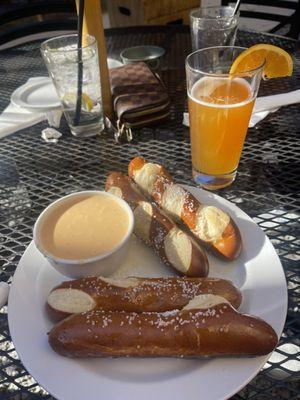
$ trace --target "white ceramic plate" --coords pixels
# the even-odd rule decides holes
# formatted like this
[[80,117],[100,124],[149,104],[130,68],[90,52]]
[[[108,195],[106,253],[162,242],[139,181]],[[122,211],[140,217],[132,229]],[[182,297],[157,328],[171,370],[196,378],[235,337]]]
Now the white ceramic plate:
[[[36,78],[31,78],[28,82],[18,88],[12,93],[11,98],[11,102],[15,105],[23,108],[29,111],[36,112],[44,112],[52,110],[61,107],[60,101],[55,88],[50,77],[34,77]],[[124,65],[118,60],[107,58],[108,69],[118,67]]]
[[[245,358],[197,359],[68,359],[54,353],[48,345],[47,332],[51,329],[51,324],[44,312],[44,304],[48,292],[65,278],[53,269],[31,243],[24,254],[15,273],[9,297],[8,313],[10,332],[17,351],[24,365],[36,380],[55,397],[61,400],[103,399],[126,400],[148,400],[152,399],[179,400],[185,399],[194,400],[219,400],[226,399],[235,394],[257,374],[266,361],[268,357]],[[287,295],[286,282],[280,261],[271,243],[260,228],[240,209],[228,201],[208,192],[190,187],[191,192],[203,202],[219,206],[230,213],[239,226],[243,239],[244,247],[241,257],[236,262],[227,263],[210,256],[210,276],[230,279],[241,289],[243,296],[241,311],[260,317],[270,323],[280,337],[284,325],[287,307]],[[163,266],[149,248],[133,239],[131,243],[130,254],[116,275],[162,276],[166,273]]]
[[123,66],[122,62],[118,60],[110,58],[108,58],[107,61],[108,67],[109,69],[118,67]]
[[57,108],[60,108],[60,101],[52,81],[49,77],[42,77],[40,78],[31,79],[30,81],[16,89],[13,93],[11,97],[11,102],[15,105],[26,109],[30,111],[37,112],[43,112]]

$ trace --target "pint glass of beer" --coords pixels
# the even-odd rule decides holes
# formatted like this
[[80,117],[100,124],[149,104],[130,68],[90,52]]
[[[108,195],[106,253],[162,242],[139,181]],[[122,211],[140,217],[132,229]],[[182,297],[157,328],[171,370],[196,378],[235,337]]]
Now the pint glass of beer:
[[196,51],[188,56],[186,60],[186,70],[189,113],[193,177],[196,183],[205,188],[212,190],[222,188],[231,184],[235,178],[251,114],[257,94],[264,64],[255,69],[236,74],[229,74],[231,65],[238,55],[246,49],[239,47],[211,47]]

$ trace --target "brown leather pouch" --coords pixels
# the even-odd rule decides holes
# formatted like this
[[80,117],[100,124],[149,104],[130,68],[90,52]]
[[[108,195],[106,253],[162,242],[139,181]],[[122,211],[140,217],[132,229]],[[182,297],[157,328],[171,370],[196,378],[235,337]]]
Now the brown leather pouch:
[[145,126],[159,122],[165,119],[169,116],[170,108],[170,101],[164,85],[158,76],[153,73],[145,63],[141,62],[110,69],[110,78],[115,116],[117,123],[117,138],[119,139],[123,136],[127,136],[127,141],[132,139],[132,128]]

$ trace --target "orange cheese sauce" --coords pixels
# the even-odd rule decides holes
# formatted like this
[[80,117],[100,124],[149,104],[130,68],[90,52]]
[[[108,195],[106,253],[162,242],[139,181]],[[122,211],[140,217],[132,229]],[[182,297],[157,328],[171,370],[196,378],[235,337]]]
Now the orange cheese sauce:
[[127,233],[129,224],[129,216],[125,209],[113,198],[106,196],[92,194],[92,195],[74,197],[60,205],[47,216],[46,216],[41,229],[41,242],[45,250],[52,255],[58,258],[71,259],[83,259],[92,258],[109,252],[120,243]]

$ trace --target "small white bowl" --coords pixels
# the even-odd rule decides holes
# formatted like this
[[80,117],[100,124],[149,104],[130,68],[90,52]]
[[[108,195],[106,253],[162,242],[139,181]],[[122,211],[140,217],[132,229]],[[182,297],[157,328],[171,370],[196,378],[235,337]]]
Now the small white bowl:
[[[122,199],[110,193],[99,191],[83,191],[68,195],[50,204],[39,216],[34,226],[33,233],[33,239],[35,244],[38,249],[47,259],[56,270],[67,277],[75,279],[88,276],[109,276],[116,271],[126,256],[129,246],[129,242],[134,226],[134,216],[132,211],[128,204]],[[114,247],[112,251],[92,258],[75,260],[58,258],[46,251],[41,241],[40,232],[47,216],[60,206],[72,198],[77,197],[85,196],[88,194],[101,195],[113,198],[115,200],[125,209],[128,215],[129,219],[128,229],[125,236],[119,244]]]

